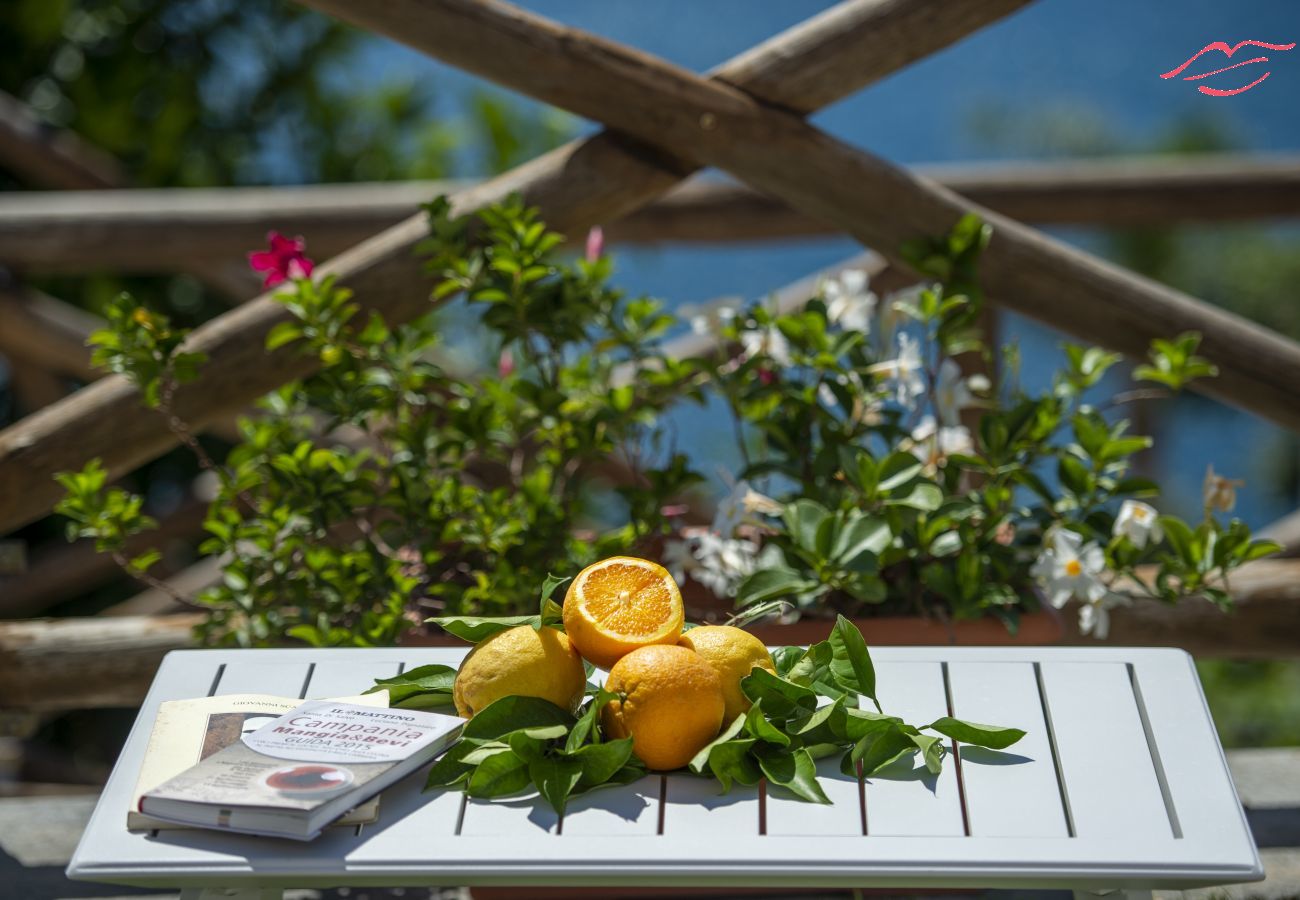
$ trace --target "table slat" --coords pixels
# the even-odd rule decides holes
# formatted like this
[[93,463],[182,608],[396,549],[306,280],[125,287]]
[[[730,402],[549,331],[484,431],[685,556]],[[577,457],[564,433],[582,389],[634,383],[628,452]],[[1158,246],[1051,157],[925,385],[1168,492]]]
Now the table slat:
[[1184,655],[1180,665],[1158,666],[1145,659],[1132,664],[1135,680],[1141,695],[1169,789],[1171,801],[1180,829],[1188,840],[1198,840],[1231,857],[1249,854],[1252,850],[1238,797],[1230,779],[1216,776],[1226,767],[1191,658]]
[[[915,836],[965,835],[965,827],[955,768],[947,764],[938,776],[931,775],[913,759],[913,765],[899,764],[867,780],[865,791],[867,834],[874,836]],[[947,714],[947,698],[942,667],[939,662],[910,662],[876,661],[878,693],[883,707],[888,713],[902,717],[908,723],[921,726]]]
[[[1034,666],[1024,662],[953,662],[948,669],[954,716],[971,721],[1021,728],[1027,735],[1005,752],[962,746],[960,761],[970,829],[973,836],[1067,837],[1068,829]],[[954,765],[950,758],[944,765]]]
[[558,834],[559,816],[549,804],[534,793],[530,796],[495,799],[466,798],[459,835],[468,836],[508,836],[513,840],[527,840],[541,836]]
[[720,834],[737,835],[759,835],[759,797],[757,788],[734,784],[728,794],[720,795],[720,786],[715,780],[678,774],[669,774],[664,777],[663,834],[680,844],[696,841],[707,841]]
[[292,658],[280,658],[267,661],[242,660],[226,663],[213,695],[221,695],[251,693],[297,698],[303,695],[312,666],[308,659],[297,655]]
[[398,660],[383,660],[377,659],[360,662],[335,661],[329,660],[316,663],[312,670],[304,696],[308,699],[318,699],[357,696],[372,687],[375,679],[396,676],[402,665]]
[[[1172,837],[1171,826],[1153,766],[1144,728],[1140,719],[1127,666],[1123,663],[1042,662],[1041,675],[1066,791],[1066,799],[1076,835],[1083,838],[1103,835],[1126,836],[1142,841]],[[1117,798],[1123,798],[1122,806],[1116,804]]]
[[656,835],[658,830],[662,783],[661,776],[653,774],[625,786],[599,789],[570,800],[564,815],[561,832],[564,837],[617,836]]
[[836,755],[817,761],[818,780],[831,802],[830,806],[805,801],[777,786],[769,786],[766,797],[766,835],[850,836],[863,834],[862,798],[860,780],[843,775],[840,770],[840,756]]

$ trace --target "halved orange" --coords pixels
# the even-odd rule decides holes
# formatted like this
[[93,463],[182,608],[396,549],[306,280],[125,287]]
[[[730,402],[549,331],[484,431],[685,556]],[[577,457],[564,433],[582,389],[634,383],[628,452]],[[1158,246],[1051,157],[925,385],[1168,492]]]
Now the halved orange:
[[659,564],[640,558],[620,556],[603,560],[584,568],[569,586],[563,606],[563,623],[570,640],[582,656],[593,664],[607,669],[632,650],[649,645],[678,643],[684,622],[684,606],[678,586],[668,571]]

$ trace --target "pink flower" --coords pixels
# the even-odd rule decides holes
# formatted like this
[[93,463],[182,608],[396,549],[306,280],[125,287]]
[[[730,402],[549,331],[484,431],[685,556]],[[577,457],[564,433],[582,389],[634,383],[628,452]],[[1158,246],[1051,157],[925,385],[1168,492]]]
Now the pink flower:
[[759,368],[757,373],[760,383],[765,386],[769,386],[775,384],[778,380],[778,376],[775,371],[767,368]]
[[585,257],[588,262],[595,262],[600,258],[603,252],[604,240],[603,229],[599,226],[594,226],[589,230],[586,241],[585,253]]
[[502,378],[507,378],[515,371],[515,363],[511,352],[509,348],[504,348],[500,354],[498,362],[498,375]]
[[248,257],[250,267],[255,271],[267,273],[263,283],[263,288],[269,288],[290,279],[305,278],[311,274],[314,264],[305,254],[305,242],[302,237],[288,238],[273,230],[267,237],[269,249],[265,251],[249,252]]

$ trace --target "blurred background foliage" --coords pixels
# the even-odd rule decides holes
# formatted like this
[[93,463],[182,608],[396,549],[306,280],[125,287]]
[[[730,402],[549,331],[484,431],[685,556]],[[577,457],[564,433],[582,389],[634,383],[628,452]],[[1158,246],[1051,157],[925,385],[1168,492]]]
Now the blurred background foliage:
[[[281,0],[7,0],[0,4],[0,89],[21,99],[53,126],[69,129],[117,158],[135,186],[178,187],[484,176],[510,167],[563,141],[578,129],[567,116],[461,80],[385,74],[382,66],[361,63],[386,52],[378,42]],[[1294,228],[1246,224],[1067,233],[1063,235],[1143,273],[1300,338],[1300,244]],[[1104,111],[1079,102],[983,106],[948,130],[962,137],[931,148],[940,155],[973,145],[984,153],[1015,158],[1163,152],[1196,153],[1246,149],[1233,126],[1216,112],[1186,117],[1161,133],[1130,138]],[[1300,668],[1290,663],[1204,663],[1200,669],[1226,744],[1261,745],[1300,742]],[[109,275],[40,280],[33,283],[66,301],[97,311],[122,288],[191,326],[228,307],[191,275],[128,279]],[[1263,464],[1250,477],[1292,502],[1300,492],[1300,447],[1286,434],[1254,450]],[[194,474],[189,454],[171,454],[140,471],[129,486],[149,494],[160,515]],[[54,613],[90,613],[131,592],[126,585],[113,585]],[[0,426],[22,414],[0,382]],[[772,31],[767,13],[733,29],[736,41],[750,41],[745,28]],[[58,535],[47,521],[18,535],[39,542]],[[0,168],[0,191],[28,188]],[[662,267],[665,261],[648,250],[645,264]],[[664,35],[642,34],[651,51]],[[597,16],[605,26],[616,13],[607,8]],[[932,73],[942,60],[921,64]],[[1183,404],[1208,404],[1190,396]]]

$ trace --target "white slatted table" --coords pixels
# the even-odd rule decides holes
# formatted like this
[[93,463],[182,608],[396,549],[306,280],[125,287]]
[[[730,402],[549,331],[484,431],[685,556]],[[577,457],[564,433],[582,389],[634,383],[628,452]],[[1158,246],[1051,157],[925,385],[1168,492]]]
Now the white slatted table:
[[158,704],[165,700],[246,691],[312,698],[353,694],[408,666],[457,663],[465,651],[451,649],[178,651],[166,658],[67,872],[71,878],[140,886],[249,888],[427,885],[569,885],[949,887],[1061,887],[1082,890],[1176,888],[1259,880],[1262,870],[1189,657],[1181,651],[1107,648],[884,648],[873,651],[884,709],[919,725],[945,714],[1025,729],[1028,736],[1005,753],[968,748],[936,778],[907,768],[862,782],[839,775],[837,759],[821,763],[824,785],[835,804],[823,807],[740,786],[719,797],[715,783],[685,775],[651,776],[629,786],[595,792],[572,803],[563,820],[537,800],[466,801],[458,791],[421,794],[422,772],[384,794],[379,823],[357,829],[334,829],[310,844],[197,831],[132,834],[125,830],[125,814]]

